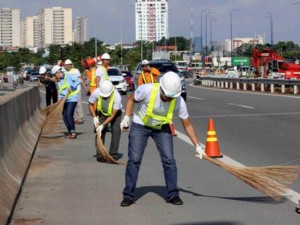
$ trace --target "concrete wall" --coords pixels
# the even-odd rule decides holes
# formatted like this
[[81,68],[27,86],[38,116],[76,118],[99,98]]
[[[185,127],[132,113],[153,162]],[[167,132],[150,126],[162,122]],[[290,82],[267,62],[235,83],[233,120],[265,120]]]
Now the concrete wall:
[[39,136],[41,132],[39,125],[44,117],[40,113],[39,104],[40,106],[40,93],[38,87],[29,87],[31,88],[19,89],[0,97],[0,224],[6,224],[12,210],[14,206],[15,200],[19,192],[37,144]]

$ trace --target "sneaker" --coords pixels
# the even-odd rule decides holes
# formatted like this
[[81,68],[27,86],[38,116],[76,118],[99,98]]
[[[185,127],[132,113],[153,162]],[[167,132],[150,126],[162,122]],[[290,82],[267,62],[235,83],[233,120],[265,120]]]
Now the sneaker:
[[183,202],[178,195],[175,195],[173,198],[168,201],[168,202],[173,204],[174,205],[183,205]]
[[122,207],[127,207],[135,203],[134,202],[134,201],[128,198],[123,198],[123,199],[120,205]]
[[83,124],[85,122],[82,120],[77,120],[76,119],[75,124]]

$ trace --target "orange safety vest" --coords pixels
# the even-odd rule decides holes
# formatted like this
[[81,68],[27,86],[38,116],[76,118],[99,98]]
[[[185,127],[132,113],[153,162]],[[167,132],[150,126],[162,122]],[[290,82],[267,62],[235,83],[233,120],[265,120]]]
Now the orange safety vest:
[[90,85],[91,87],[95,87],[97,86],[96,83],[96,68],[94,67],[87,71],[87,76],[90,81]]

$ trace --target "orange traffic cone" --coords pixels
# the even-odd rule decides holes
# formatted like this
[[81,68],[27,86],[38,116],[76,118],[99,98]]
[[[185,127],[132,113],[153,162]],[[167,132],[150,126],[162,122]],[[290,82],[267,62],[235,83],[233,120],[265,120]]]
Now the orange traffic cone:
[[97,56],[99,57],[90,58],[86,59],[84,59],[81,61],[82,65],[85,69],[88,69],[93,66],[99,61],[101,61],[101,57]]
[[172,122],[169,124],[172,136],[177,136],[177,134],[175,132],[174,126]]
[[220,153],[216,132],[214,127],[214,123],[212,118],[209,119],[208,127],[206,143],[206,147],[205,152],[207,156],[214,158],[220,158],[224,156]]

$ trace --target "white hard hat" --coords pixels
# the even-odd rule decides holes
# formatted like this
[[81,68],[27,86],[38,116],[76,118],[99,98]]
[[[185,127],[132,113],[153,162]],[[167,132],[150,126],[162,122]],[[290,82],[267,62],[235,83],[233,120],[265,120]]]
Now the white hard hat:
[[47,71],[47,69],[43,66],[42,65],[39,69],[39,74],[45,74]]
[[66,65],[72,65],[72,61],[69,59],[68,59],[63,63]]
[[147,60],[143,60],[142,63],[142,65],[149,65],[149,61]]
[[60,66],[56,65],[52,67],[51,72],[54,76],[57,72],[62,70],[62,68]]
[[104,53],[101,58],[103,59],[101,60],[107,59],[105,60],[110,60],[110,55],[108,53]]
[[179,96],[180,96],[182,90],[181,87],[181,81],[179,76],[174,72],[170,72],[172,71],[166,73],[161,77],[160,81],[160,85],[164,93],[167,97],[175,98]]
[[111,81],[107,80],[106,80],[100,83],[100,96],[103,97],[109,97],[112,93],[114,91],[114,87]]

